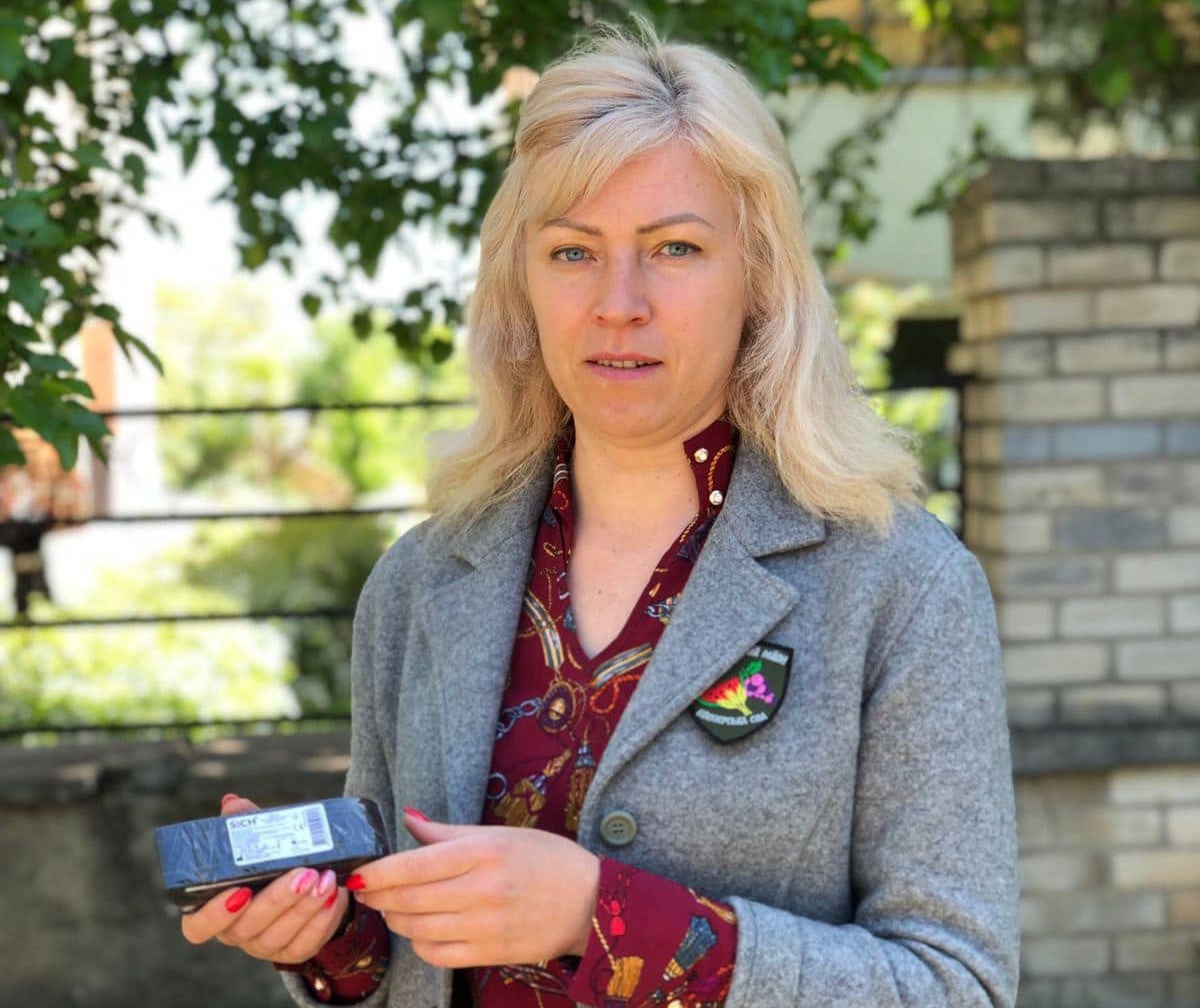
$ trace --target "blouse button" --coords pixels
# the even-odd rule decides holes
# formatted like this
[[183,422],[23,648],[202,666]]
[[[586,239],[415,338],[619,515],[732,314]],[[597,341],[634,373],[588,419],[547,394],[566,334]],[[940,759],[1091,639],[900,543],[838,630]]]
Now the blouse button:
[[701,447],[694,452],[693,457],[696,463],[706,463],[710,455],[708,449]]
[[717,490],[713,490],[709,495],[708,501],[714,506],[720,505],[723,501],[723,495],[721,491]]
[[599,829],[601,837],[608,844],[615,847],[625,846],[632,842],[637,832],[636,819],[628,812],[619,810],[606,813],[601,820]]

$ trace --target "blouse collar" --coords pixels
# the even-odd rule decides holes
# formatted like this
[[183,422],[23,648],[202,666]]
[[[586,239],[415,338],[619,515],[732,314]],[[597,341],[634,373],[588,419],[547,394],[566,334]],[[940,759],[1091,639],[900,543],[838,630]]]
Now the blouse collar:
[[[681,444],[681,449],[687,457],[696,486],[701,515],[711,520],[719,513],[727,495],[735,457],[738,435],[736,430],[726,417],[721,417]],[[570,473],[570,463],[575,434],[573,426],[569,426],[559,438],[556,447],[553,483],[549,499],[549,507],[563,524],[570,525],[572,505]]]

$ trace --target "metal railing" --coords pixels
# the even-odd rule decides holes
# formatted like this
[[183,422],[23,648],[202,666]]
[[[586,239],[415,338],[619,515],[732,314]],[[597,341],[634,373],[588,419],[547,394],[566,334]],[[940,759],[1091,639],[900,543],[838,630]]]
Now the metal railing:
[[[118,736],[160,737],[184,734],[198,736],[249,729],[279,731],[321,727],[344,722],[345,714],[311,711],[299,718],[254,717],[242,719],[203,721],[152,721],[112,724],[0,724],[0,740],[34,741]],[[343,622],[351,620],[353,608],[316,607],[308,609],[256,608],[233,612],[118,613],[0,621],[0,633],[39,630],[79,630],[175,623],[265,622],[274,620]],[[136,526],[148,523],[315,519],[340,519],[421,512],[423,505],[408,502],[332,508],[267,508],[98,514],[75,522],[43,523],[43,532],[81,524],[111,524]],[[399,402],[319,403],[116,410],[103,414],[106,418],[158,420],[192,416],[228,416],[261,414],[423,410],[466,407],[473,404],[466,400],[419,399]],[[0,522],[0,529],[36,531],[37,522]],[[956,457],[961,458],[961,411],[956,411],[954,439]],[[921,390],[917,388],[893,388],[867,391],[880,396]],[[943,386],[921,386],[925,389],[946,388],[958,392],[961,382],[949,381]],[[934,488],[961,492],[961,485]]]
[[[340,521],[369,517],[421,513],[423,504],[406,501],[391,503],[366,503],[340,507],[309,507],[189,508],[86,515],[78,519],[14,520],[0,521],[2,541],[38,544],[48,533],[85,525],[116,525],[134,529],[154,523],[187,523],[314,520]],[[8,619],[0,622],[0,634],[37,631],[102,631],[112,628],[169,624],[289,621],[316,621],[345,624],[353,617],[353,607],[312,606],[307,608],[257,607],[236,611],[125,612]],[[313,710],[298,718],[255,717],[217,721],[148,721],[95,724],[61,724],[29,723],[0,725],[0,740],[56,740],[60,737],[136,736],[207,735],[215,731],[268,727],[274,731],[319,727],[345,720],[344,713]],[[358,413],[366,411],[430,411],[470,407],[469,400],[423,398],[403,401],[338,403],[299,402],[280,404],[111,410],[101,414],[107,419],[160,421],[186,417]]]

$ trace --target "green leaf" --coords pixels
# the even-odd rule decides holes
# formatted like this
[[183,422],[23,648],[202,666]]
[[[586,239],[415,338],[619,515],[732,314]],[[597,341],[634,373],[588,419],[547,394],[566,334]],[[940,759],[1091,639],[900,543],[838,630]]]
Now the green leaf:
[[1102,70],[1095,83],[1096,92],[1103,102],[1110,108],[1115,108],[1121,104],[1129,94],[1133,85],[1133,80],[1129,71],[1124,66],[1111,66]]
[[[1164,27],[1154,33],[1152,46],[1154,54],[1160,63],[1169,63],[1177,56],[1178,46],[1169,28]],[[1200,3],[1197,3],[1197,15],[1200,15]]]
[[431,37],[436,37],[455,32],[462,28],[462,5],[459,0],[433,0],[422,5],[422,13],[426,28]]
[[73,39],[61,37],[52,40],[47,44],[49,59],[46,67],[55,78],[61,78],[66,68],[72,61],[75,56],[75,47]]
[[303,296],[301,301],[302,307],[309,318],[315,318],[320,312],[322,305],[322,301],[320,297],[310,293]]
[[57,452],[61,467],[68,471],[74,468],[78,458],[78,447],[79,435],[73,431],[55,428],[43,434]]
[[111,431],[103,417],[74,401],[64,402],[64,419],[76,430],[88,438],[93,444],[112,435]]
[[42,385],[46,390],[60,396],[75,395],[80,395],[90,399],[94,398],[94,393],[89,384],[81,379],[70,377],[50,377],[43,380]]
[[190,170],[198,154],[200,139],[198,135],[189,133],[180,138],[180,148],[182,159],[182,164],[185,174]]
[[34,248],[42,249],[57,248],[65,246],[70,247],[83,245],[88,237],[82,234],[76,234],[68,241],[66,232],[55,222],[47,220],[33,232],[29,240],[29,245]]
[[130,363],[134,363],[134,359],[130,351],[131,346],[161,375],[163,371],[162,361],[154,351],[142,340],[132,334],[118,323],[116,310],[110,306],[104,305],[96,307],[93,311],[98,315],[107,318],[114,323],[114,335],[125,357]]
[[15,421],[19,426],[41,432],[53,423],[52,418],[46,411],[46,405],[38,394],[38,390],[23,385],[12,389],[10,393],[10,411]]
[[430,356],[435,364],[442,364],[452,356],[454,348],[452,341],[441,339],[436,339],[431,343],[429,348]]
[[74,364],[66,358],[60,355],[35,353],[28,356],[26,362],[32,370],[50,373],[55,373],[74,370]]
[[7,80],[14,80],[20,72],[26,60],[22,36],[19,27],[14,30],[11,21],[6,21],[0,28],[0,78]]
[[13,230],[20,232],[32,232],[38,229],[47,219],[46,210],[37,203],[27,199],[20,199],[12,202],[4,213],[4,223]]
[[268,255],[268,244],[264,241],[260,240],[241,247],[241,258],[243,266],[252,270],[256,269],[266,262]]
[[352,317],[352,328],[357,338],[361,339],[365,339],[369,336],[371,329],[371,319],[370,312],[364,309],[355,312]]
[[23,267],[16,267],[9,272],[9,293],[35,319],[39,318],[48,296],[36,273]]
[[85,169],[111,169],[112,167],[98,144],[89,142],[82,144],[72,152],[76,161]]
[[141,193],[145,191],[145,186],[147,175],[147,169],[144,159],[138,155],[130,153],[125,156],[122,163],[124,172],[129,178],[131,183],[137,192]]
[[[35,328],[14,322],[0,315],[0,345],[7,344],[13,348],[23,347],[39,344],[42,339]],[[3,401],[5,386],[0,383],[0,401]],[[24,357],[26,351],[22,349],[17,352]]]
[[874,90],[882,86],[886,73],[891,67],[890,62],[880,54],[868,51],[864,51],[859,54],[858,65],[862,71],[870,89]]
[[6,425],[0,423],[0,466],[11,465],[21,466],[25,464],[26,460],[17,440]]
[[415,342],[414,326],[402,319],[396,318],[387,325],[386,330],[398,347],[402,348],[410,346]]

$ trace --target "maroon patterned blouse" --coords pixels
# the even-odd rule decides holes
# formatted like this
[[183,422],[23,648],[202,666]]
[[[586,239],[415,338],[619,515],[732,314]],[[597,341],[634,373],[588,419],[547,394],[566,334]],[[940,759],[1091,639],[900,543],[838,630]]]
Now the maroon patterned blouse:
[[[576,637],[566,574],[574,543],[574,515],[569,481],[570,439],[560,442],[551,491],[539,527],[499,720],[481,823],[539,828],[575,839],[584,798],[596,767],[672,613],[727,492],[736,448],[736,433],[727,421],[720,419],[682,445],[691,464],[701,509],[662,556],[620,633],[600,652],[589,659]],[[672,1008],[720,1008],[729,992],[738,929],[733,909],[668,879],[606,857],[601,859],[600,880],[586,954],[527,966],[480,967],[468,971],[473,1002],[480,1008],[572,1008],[575,1002],[606,1008],[668,1005]],[[372,990],[330,961],[323,972],[332,981],[322,994],[350,1003]],[[371,951],[375,965],[388,951],[382,930],[375,949],[355,948],[360,957]]]
[[[581,809],[592,775],[668,621],[727,492],[735,452],[734,430],[721,419],[684,444],[696,482],[701,509],[659,561],[622,630],[602,651],[589,658],[576,637],[566,574],[574,543],[574,514],[570,490],[568,441],[560,444],[551,492],[539,527],[498,726],[482,823],[539,828],[575,839]],[[701,898],[681,884],[603,857],[592,933],[583,959],[554,959],[542,966],[478,968],[470,971],[475,1003],[484,1008],[570,1008],[574,1002],[614,1008],[679,1001],[688,1008],[722,1005],[728,990],[736,942],[736,919],[730,907]]]

